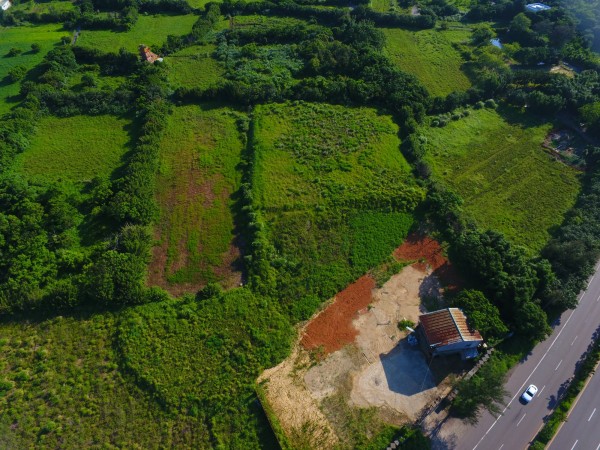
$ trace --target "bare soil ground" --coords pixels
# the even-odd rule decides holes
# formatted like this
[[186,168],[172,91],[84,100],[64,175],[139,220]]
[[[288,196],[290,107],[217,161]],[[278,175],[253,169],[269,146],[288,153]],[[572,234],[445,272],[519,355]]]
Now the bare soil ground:
[[[438,243],[428,238],[412,237],[410,243],[399,248],[395,253],[399,259],[418,261],[389,279],[381,288],[376,289],[373,279],[368,276],[362,277],[335,297],[334,301],[300,330],[300,337],[292,355],[278,366],[263,373],[258,380],[264,384],[267,399],[286,433],[297,446],[306,445],[310,448],[331,448],[346,443],[338,419],[344,414],[336,414],[326,401],[342,396],[341,408],[377,408],[386,422],[398,425],[415,419],[423,407],[449,390],[449,373],[456,368],[444,362],[439,368],[429,367],[424,355],[406,342],[407,332],[398,329],[398,321],[407,319],[417,323],[418,317],[424,310],[421,300],[423,294],[440,296],[441,288],[436,276],[436,270],[449,267]],[[449,280],[451,285],[457,285],[456,280]]]

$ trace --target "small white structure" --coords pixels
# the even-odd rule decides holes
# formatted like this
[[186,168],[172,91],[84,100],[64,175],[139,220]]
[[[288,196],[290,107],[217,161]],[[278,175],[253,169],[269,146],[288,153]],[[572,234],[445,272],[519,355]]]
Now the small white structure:
[[0,9],[4,11],[8,10],[12,5],[13,4],[9,1],[11,0],[0,0]]
[[541,3],[530,3],[532,4],[527,4],[525,5],[525,9],[530,12],[538,12],[547,10],[551,9],[551,6]]
[[501,42],[500,39],[496,38],[490,40],[491,45],[492,45],[500,49],[504,48],[503,47]]

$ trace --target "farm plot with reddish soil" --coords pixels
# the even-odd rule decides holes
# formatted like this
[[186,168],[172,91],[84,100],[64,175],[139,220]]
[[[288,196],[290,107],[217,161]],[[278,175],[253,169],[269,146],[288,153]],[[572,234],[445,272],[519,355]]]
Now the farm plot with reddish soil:
[[[438,243],[430,239],[413,237],[410,242],[396,250],[395,256],[418,261],[395,274],[378,290],[371,276],[365,275],[337,295],[330,304],[300,330],[300,337],[292,356],[278,366],[264,372],[259,378],[265,389],[267,400],[287,435],[295,441],[326,448],[336,445],[348,446],[346,425],[342,419],[347,416],[339,408],[376,408],[378,418],[383,422],[400,425],[417,417],[419,411],[449,388],[448,371],[429,368],[423,354],[406,342],[407,331],[399,331],[398,322],[405,318],[416,323],[424,309],[420,302],[424,283],[429,281],[432,287],[428,290],[440,292],[440,284],[435,282],[435,270],[447,265]],[[420,247],[425,253],[418,253]],[[318,430],[318,435],[310,435]]]
[[236,127],[237,114],[226,108],[218,108],[203,110],[196,105],[176,108],[171,118],[161,145],[161,158],[156,195],[160,210],[160,219],[155,231],[156,244],[153,249],[153,255],[149,270],[149,285],[159,285],[174,295],[196,291],[210,282],[218,282],[227,287],[238,285],[241,280],[241,272],[236,268],[241,254],[235,239],[235,225],[232,210],[232,195],[239,187],[241,175],[236,168],[240,161],[243,144]]

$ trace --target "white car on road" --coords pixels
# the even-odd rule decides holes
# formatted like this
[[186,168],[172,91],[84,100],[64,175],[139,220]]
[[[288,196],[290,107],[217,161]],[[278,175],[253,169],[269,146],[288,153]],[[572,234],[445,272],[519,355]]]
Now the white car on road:
[[530,385],[521,396],[521,398],[525,403],[529,403],[531,401],[538,391],[538,388],[534,385]]

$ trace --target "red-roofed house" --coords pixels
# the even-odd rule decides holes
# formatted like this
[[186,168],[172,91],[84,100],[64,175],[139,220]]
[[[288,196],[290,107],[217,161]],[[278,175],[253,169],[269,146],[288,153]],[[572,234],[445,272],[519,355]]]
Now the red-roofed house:
[[417,335],[422,349],[431,357],[459,353],[463,360],[473,358],[478,355],[478,347],[483,343],[483,339],[479,332],[470,328],[467,323],[467,318],[461,309],[457,308],[448,308],[421,315],[419,318],[419,325],[417,328]]
[[140,57],[141,55],[142,60],[148,62],[152,64],[156,61],[162,61],[163,59],[156,54],[151,51],[150,48],[142,44],[139,47]]

